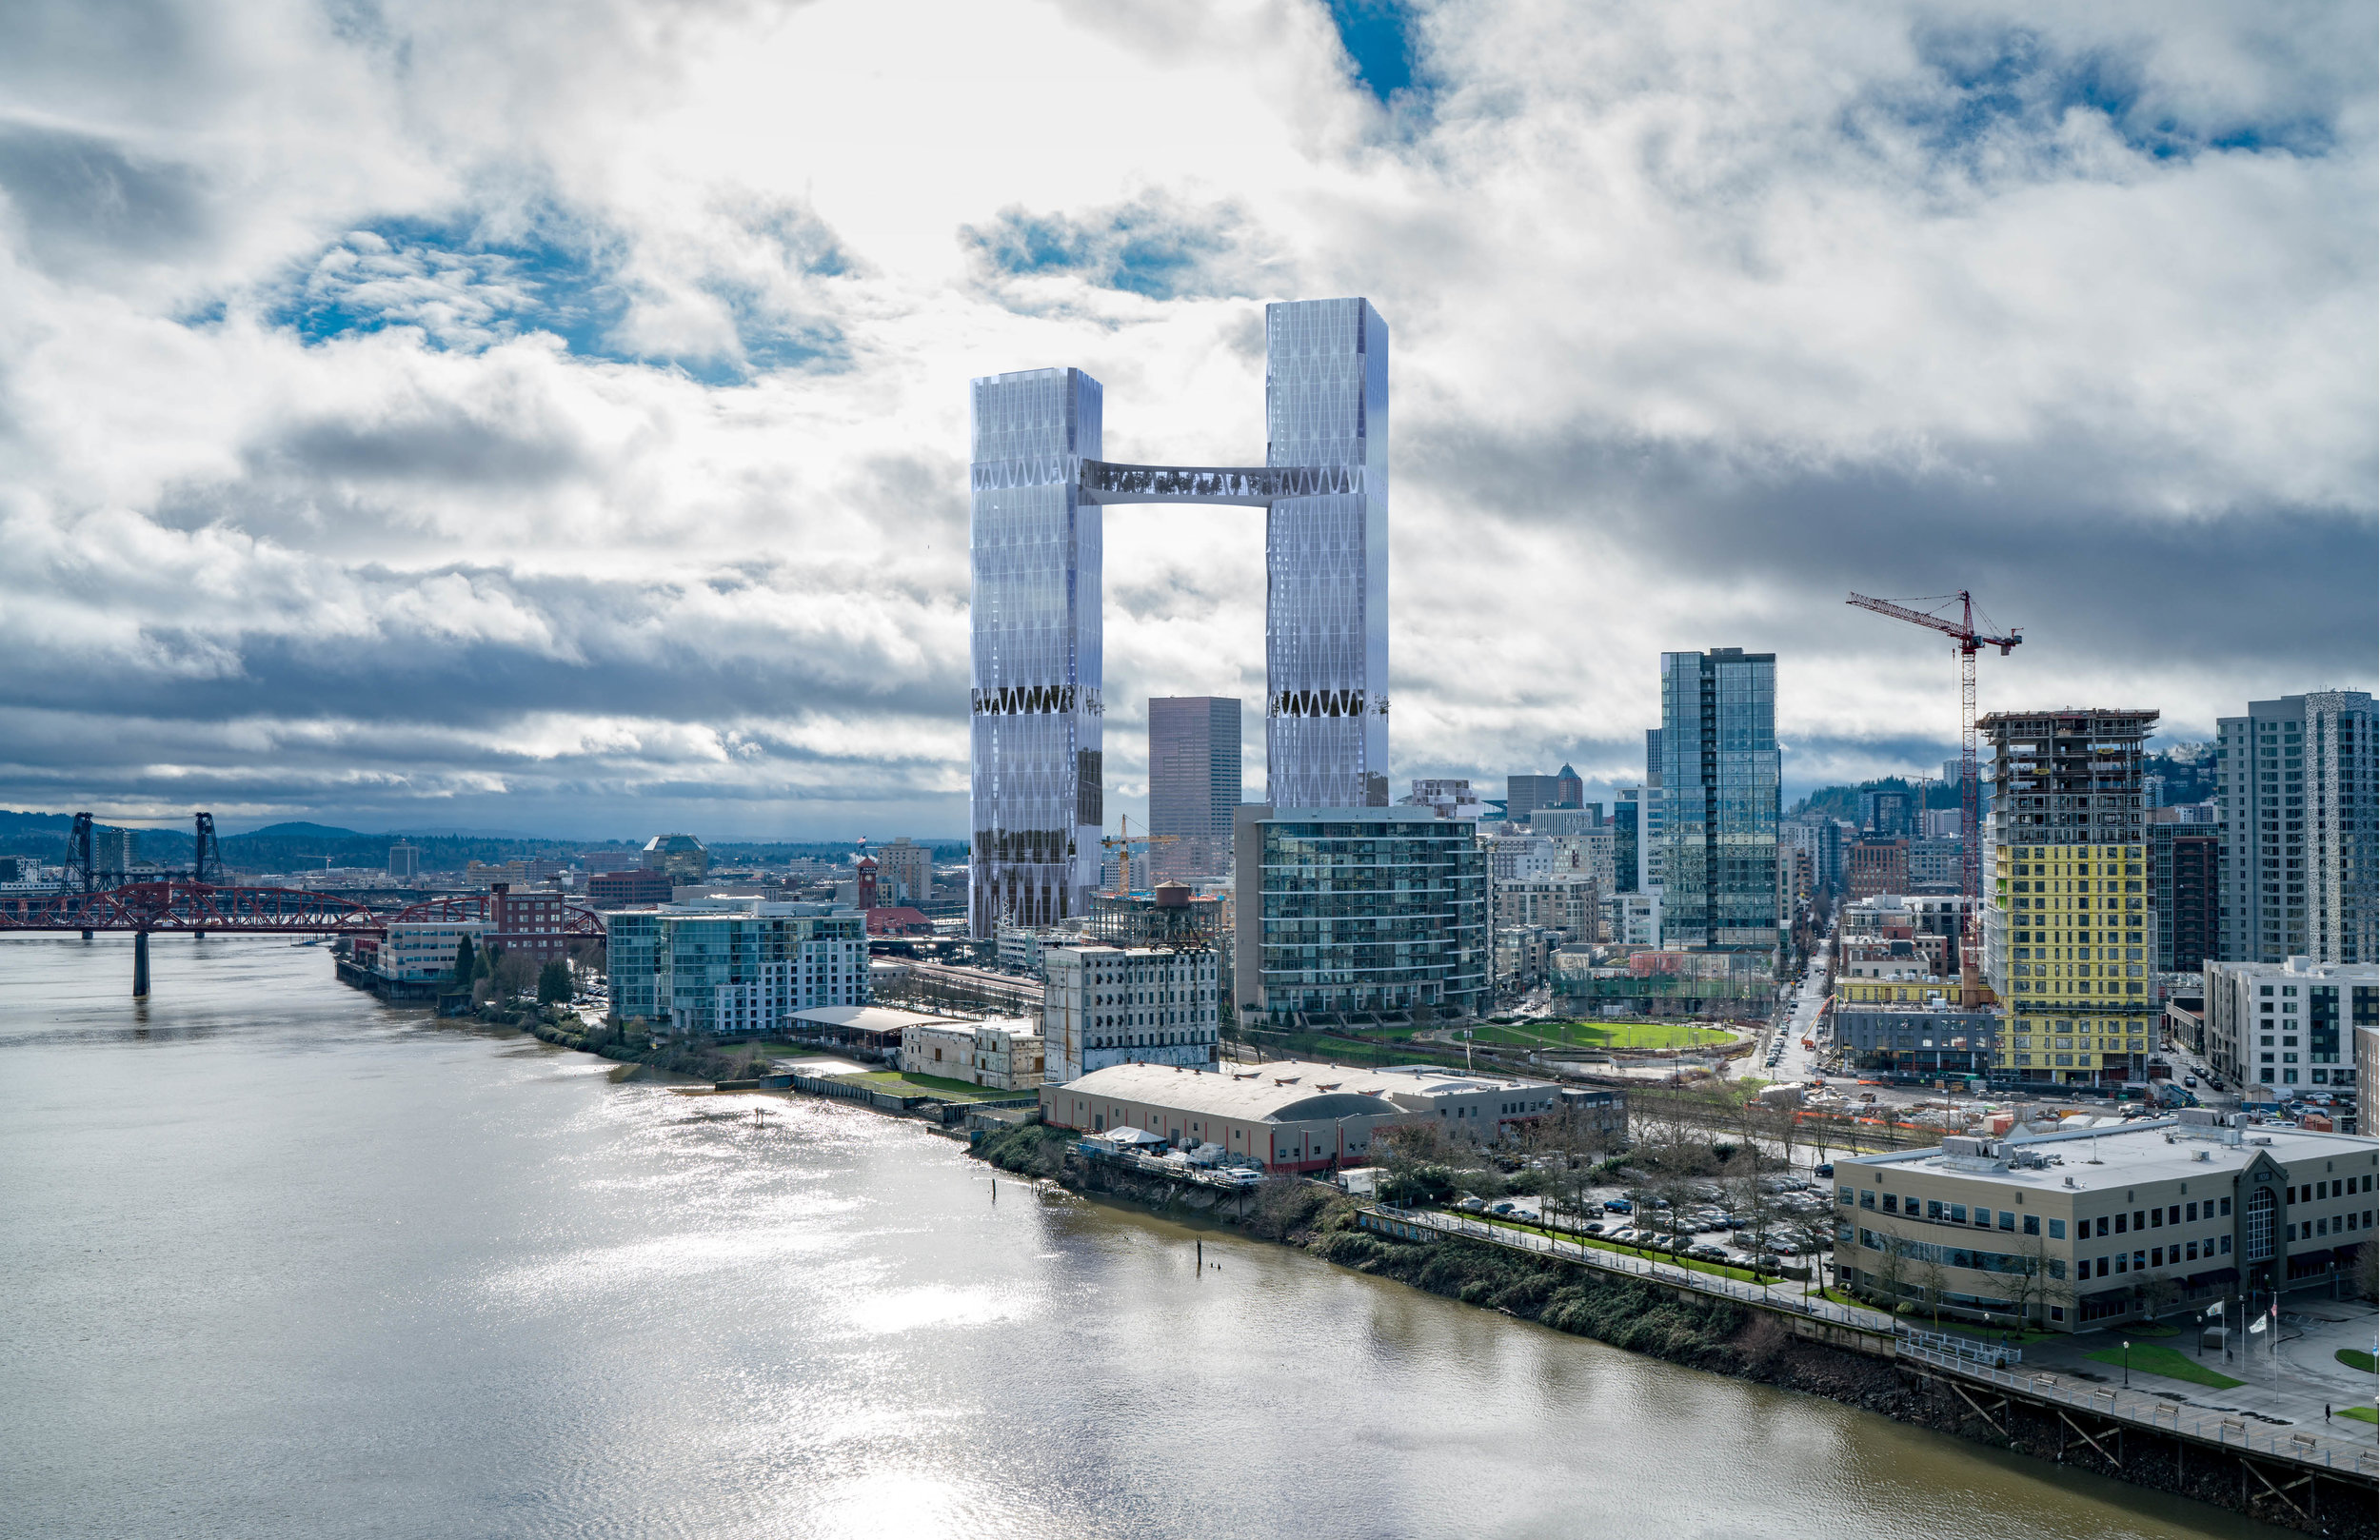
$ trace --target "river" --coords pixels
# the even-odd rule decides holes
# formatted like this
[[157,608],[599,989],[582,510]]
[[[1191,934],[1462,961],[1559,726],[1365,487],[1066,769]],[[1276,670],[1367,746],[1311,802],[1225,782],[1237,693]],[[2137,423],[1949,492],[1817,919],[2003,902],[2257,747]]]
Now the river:
[[10,1536],[1450,1536],[2151,1537],[2281,1533],[2197,1505],[1997,1453],[1838,1406],[1646,1360],[1210,1230],[1200,1274],[1190,1228],[993,1175],[922,1129],[841,1104],[766,1096],[688,1097],[615,1078],[607,1061],[386,1007],[333,981],[327,950],[256,939],[157,940],[152,1001],[129,1001],[129,938],[0,940],[0,1532]]

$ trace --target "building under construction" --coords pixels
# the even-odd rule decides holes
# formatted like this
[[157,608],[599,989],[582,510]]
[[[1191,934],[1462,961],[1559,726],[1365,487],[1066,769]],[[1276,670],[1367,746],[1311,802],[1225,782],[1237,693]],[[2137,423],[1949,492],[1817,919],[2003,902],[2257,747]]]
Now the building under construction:
[[2158,1007],[2152,988],[2157,937],[2146,838],[2142,761],[2156,711],[2092,708],[1992,714],[1979,722],[1993,748],[1983,964],[2003,1014],[1994,1074],[2001,1078],[2059,1084],[2119,1084],[2145,1080]]

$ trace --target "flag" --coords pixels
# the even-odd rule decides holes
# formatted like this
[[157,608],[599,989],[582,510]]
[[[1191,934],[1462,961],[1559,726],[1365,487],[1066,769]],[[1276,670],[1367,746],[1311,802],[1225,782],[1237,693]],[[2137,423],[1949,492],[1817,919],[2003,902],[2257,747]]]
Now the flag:
[[2268,1322],[2266,1316],[2259,1315],[2248,1326],[2251,1333],[2262,1333],[2267,1328]]
[[2211,1319],[2222,1316],[2225,1313],[2226,1305],[2224,1301],[2218,1300],[2210,1305],[2203,1314],[2203,1318]]

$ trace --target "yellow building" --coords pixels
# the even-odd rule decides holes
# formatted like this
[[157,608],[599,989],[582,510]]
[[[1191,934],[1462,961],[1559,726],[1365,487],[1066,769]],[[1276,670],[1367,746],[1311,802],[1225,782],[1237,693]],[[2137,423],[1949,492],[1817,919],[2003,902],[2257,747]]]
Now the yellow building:
[[2156,932],[2143,824],[2140,758],[2154,711],[2073,710],[1993,715],[1982,723],[1993,740],[1993,812],[1988,830],[1992,874],[1984,922],[1985,969],[2003,1008],[1995,1067],[1999,1078],[2063,1084],[2116,1085],[2145,1081],[2159,1010],[2153,969]]

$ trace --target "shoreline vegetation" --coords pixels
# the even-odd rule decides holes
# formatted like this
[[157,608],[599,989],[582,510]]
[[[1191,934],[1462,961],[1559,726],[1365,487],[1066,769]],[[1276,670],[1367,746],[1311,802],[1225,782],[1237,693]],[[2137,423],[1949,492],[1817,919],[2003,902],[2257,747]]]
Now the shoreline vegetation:
[[2366,1509],[2344,1514],[2326,1505],[2315,1522],[2291,1523],[2291,1514],[2248,1500],[2237,1473],[2184,1460],[2175,1449],[2142,1440],[2127,1447],[2121,1466],[2067,1435],[2054,1419],[2004,1406],[1996,1423],[1935,1378],[1906,1373],[1892,1361],[1796,1335],[1787,1316],[1460,1237],[1414,1242],[1355,1227],[1360,1202],[1306,1178],[1273,1177],[1238,1201],[1211,1191],[1085,1161],[1070,1152],[1077,1134],[1028,1122],[984,1134],[972,1147],[973,1155],[1013,1175],[1043,1180],[1076,1193],[1228,1227],[1342,1267],[1680,1366],[1818,1396],[1909,1424],[2317,1534],[2366,1537],[2380,1533],[2380,1519]]

